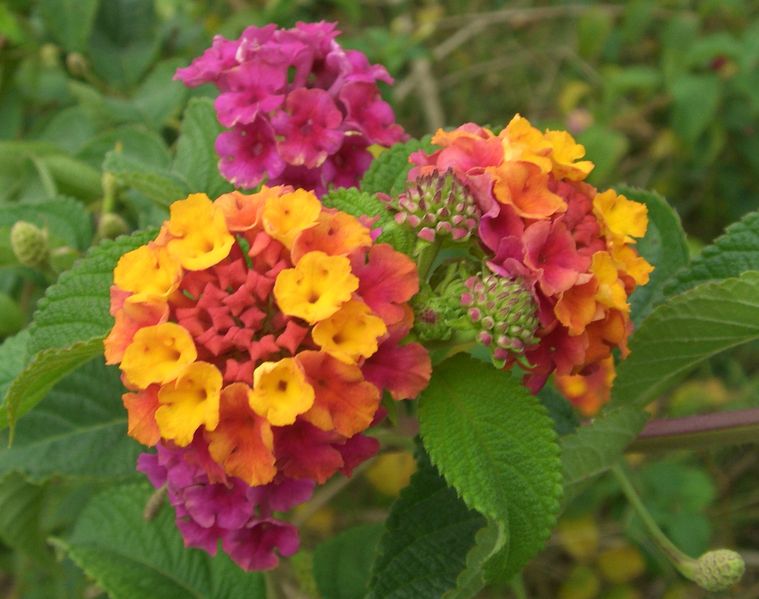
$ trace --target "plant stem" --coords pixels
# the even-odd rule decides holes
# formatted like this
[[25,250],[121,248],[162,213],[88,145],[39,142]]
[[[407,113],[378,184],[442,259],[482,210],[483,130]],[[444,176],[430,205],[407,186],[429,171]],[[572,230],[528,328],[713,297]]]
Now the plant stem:
[[759,408],[692,416],[681,418],[656,420],[648,423],[635,441],[629,446],[628,451],[647,451],[701,448],[711,445],[724,445],[756,442],[759,437]]
[[621,466],[618,464],[610,469],[631,506],[643,523],[651,538],[661,550],[665,553],[676,568],[682,573],[687,576],[684,571],[693,560],[677,548],[663,532],[648,511]]

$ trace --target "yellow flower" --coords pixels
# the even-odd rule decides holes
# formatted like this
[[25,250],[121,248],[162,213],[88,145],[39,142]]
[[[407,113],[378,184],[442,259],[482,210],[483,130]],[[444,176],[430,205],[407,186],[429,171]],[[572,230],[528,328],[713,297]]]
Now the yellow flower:
[[611,254],[618,269],[622,271],[633,279],[637,285],[645,285],[648,283],[650,274],[655,268],[642,257],[631,247],[624,245],[611,247]]
[[272,237],[280,242],[289,249],[300,232],[310,227],[317,222],[321,209],[321,204],[317,197],[311,192],[299,189],[294,192],[267,198],[263,211],[263,223],[265,231]]
[[169,251],[187,270],[203,270],[218,263],[227,256],[234,242],[234,238],[228,231],[223,210],[213,204],[205,194],[191,194],[184,200],[174,202],[170,208],[170,218],[167,229],[172,238],[167,245]]
[[257,367],[254,372],[254,384],[249,396],[250,407],[260,416],[267,419],[273,426],[281,426],[293,424],[297,416],[304,413],[310,409],[314,402],[315,394],[313,387],[308,383],[302,366],[293,358],[285,358],[276,362],[264,362]]
[[342,305],[351,298],[352,293],[357,290],[360,281],[352,273],[349,258],[342,256],[330,256],[320,251],[314,251],[304,254],[295,267],[283,270],[277,276],[274,287],[274,298],[284,314],[301,318],[312,324],[329,317],[339,310]]
[[585,155],[585,149],[583,145],[577,144],[573,137],[566,131],[547,131],[544,138],[552,145],[551,159],[553,163],[552,172],[558,178],[568,179],[574,181],[583,181],[595,166],[591,161],[582,161],[576,162]]
[[165,299],[177,289],[182,275],[182,270],[178,262],[173,259],[165,248],[149,245],[144,245],[121,256],[114,271],[114,284],[122,290],[131,292],[130,301],[135,302],[141,302],[159,299]]
[[596,195],[593,201],[593,212],[602,224],[605,230],[614,242],[633,243],[635,237],[639,238],[645,235],[648,223],[647,205],[630,200],[623,195],[619,195],[613,190],[609,190]]
[[378,343],[377,339],[387,332],[387,328],[383,320],[374,314],[366,304],[357,300],[351,300],[343,305],[341,309],[329,318],[320,322],[314,326],[312,333],[314,342],[324,351],[341,361],[350,364],[355,363],[362,357],[366,358],[374,354],[378,348]]
[[610,254],[604,251],[600,251],[593,254],[591,266],[591,271],[599,283],[595,298],[598,303],[609,308],[614,308],[624,312],[628,312],[629,308],[626,291],[623,282],[619,279],[618,271]]
[[197,352],[193,341],[188,331],[178,324],[171,322],[141,328],[136,332],[132,341],[124,352],[121,367],[129,382],[144,390],[153,383],[164,384],[177,378],[197,357]]
[[538,129],[534,128],[527,119],[518,114],[513,117],[508,125],[499,135],[502,141],[504,152],[504,162],[516,161],[529,162],[538,166],[544,174],[551,171],[552,162],[549,156],[552,148],[551,144]]
[[196,430],[201,426],[205,426],[206,430],[213,431],[218,424],[220,395],[222,384],[222,375],[214,365],[206,362],[194,362],[188,366],[177,380],[161,387],[158,393],[159,407],[154,415],[162,437],[173,441],[180,446],[188,446],[192,441]]

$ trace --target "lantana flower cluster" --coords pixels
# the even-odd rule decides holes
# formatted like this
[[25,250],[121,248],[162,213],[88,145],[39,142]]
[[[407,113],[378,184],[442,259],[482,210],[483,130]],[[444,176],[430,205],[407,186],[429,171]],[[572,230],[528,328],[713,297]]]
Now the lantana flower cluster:
[[363,432],[382,418],[381,397],[386,390],[395,400],[415,397],[427,384],[431,371],[429,356],[419,343],[402,343],[413,323],[413,313],[407,303],[418,290],[416,263],[386,244],[373,242],[371,230],[354,216],[323,207],[314,193],[285,187],[264,188],[256,194],[228,193],[213,201],[199,193],[171,205],[170,217],[154,240],[122,256],[115,270],[110,302],[115,324],[105,342],[106,360],[121,367],[129,435],[157,452],[140,456],[139,467],[157,488],[165,485],[186,543],[215,554],[218,544],[244,569],[274,568],[280,555],[290,555],[299,547],[297,530],[274,515],[308,499],[314,486],[325,482],[338,471],[347,474],[378,450],[377,441]]
[[[647,283],[652,266],[635,251],[635,240],[644,236],[647,226],[647,207],[611,190],[601,192],[584,181],[594,164],[584,159],[584,148],[565,131],[540,131],[518,114],[499,134],[470,122],[452,131],[439,130],[431,140],[439,149],[430,154],[420,150],[412,155],[411,180],[452,172],[468,192],[477,207],[477,234],[488,270],[481,278],[499,277],[521,282],[533,297],[537,320],[534,343],[523,349],[529,371],[525,382],[536,392],[555,371],[558,385],[568,391],[568,395],[589,412],[597,408],[613,377],[612,349],[618,348],[623,356],[628,352],[626,342],[631,329],[629,297],[636,286]],[[472,304],[470,291],[461,295],[466,305]],[[518,359],[513,351],[506,363]]]
[[253,188],[266,179],[269,185],[287,184],[313,190],[321,197],[330,185],[347,187],[356,185],[371,162],[370,145],[388,146],[407,138],[402,127],[396,124],[392,108],[381,98],[377,85],[378,80],[390,84],[393,80],[383,66],[370,64],[363,53],[344,49],[334,40],[339,34],[334,23],[297,23],[293,29],[279,29],[274,25],[246,28],[239,39],[231,40],[216,35],[211,48],[185,68],[179,68],[174,77],[192,88],[210,82],[220,91],[215,103],[218,120],[228,129],[215,140],[221,174],[237,187]]

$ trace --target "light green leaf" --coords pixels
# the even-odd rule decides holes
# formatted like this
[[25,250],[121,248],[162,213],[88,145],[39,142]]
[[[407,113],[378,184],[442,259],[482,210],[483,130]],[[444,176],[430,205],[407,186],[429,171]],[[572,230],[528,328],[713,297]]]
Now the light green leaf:
[[670,299],[653,310],[630,339],[631,355],[618,366],[618,373],[612,392],[612,401],[591,424],[562,439],[562,455],[565,483],[568,495],[580,489],[583,483],[604,472],[618,460],[625,448],[639,433],[648,417],[642,408],[687,372],[704,360],[722,351],[759,338],[759,272],[746,272],[742,276],[702,285]]
[[143,519],[142,512],[153,490],[146,485],[115,486],[95,496],[81,513],[73,533],[67,539],[57,539],[55,543],[114,599],[165,599],[169,598],[196,599],[266,599],[265,583],[261,573],[246,573],[223,554],[212,557],[200,550],[186,548],[175,525],[173,510],[164,505],[155,519],[148,522]]
[[504,524],[490,520],[487,525],[478,531],[475,537],[475,544],[467,555],[465,568],[457,578],[456,587],[445,594],[442,599],[468,599],[475,596],[486,584],[486,567],[494,558],[498,559],[499,554],[508,557],[508,537]]
[[113,322],[109,312],[110,302],[109,290],[112,283],[113,271],[121,255],[145,243],[156,235],[156,230],[146,230],[112,240],[106,240],[94,247],[68,271],[63,273],[55,284],[48,288],[45,295],[38,304],[31,327],[30,356],[48,348],[65,348],[77,342],[104,337],[112,326]]
[[562,492],[559,450],[553,423],[542,404],[513,376],[461,353],[437,367],[420,400],[419,423],[421,436],[432,461],[469,506],[507,527],[509,540],[508,559],[499,577],[507,578],[520,570],[543,546],[557,517]]
[[367,594],[370,571],[384,526],[380,524],[367,524],[354,527],[340,533],[317,546],[314,552],[314,575],[320,595],[325,599],[363,599]]
[[202,192],[213,198],[232,190],[233,186],[222,177],[218,170],[218,156],[215,152],[214,145],[217,136],[223,129],[217,120],[212,101],[208,98],[192,98],[185,111],[177,145],[177,151],[173,171],[187,182],[190,192]]
[[384,151],[374,160],[362,179],[360,186],[361,190],[371,194],[382,192],[395,196],[405,190],[408,173],[412,167],[408,160],[411,153],[421,150],[430,153],[437,148],[430,141],[430,135],[419,140],[413,139],[401,144],[396,144]]
[[0,476],[12,472],[22,473],[30,482],[42,482],[51,477],[72,477],[95,480],[121,478],[135,475],[135,461],[141,447],[127,435],[127,415],[121,403],[122,388],[117,368],[105,366],[101,356],[79,368],[58,382],[43,402],[17,424],[13,445],[7,448],[7,435],[0,434]]
[[47,228],[52,246],[64,245],[84,251],[91,245],[93,230],[91,216],[80,202],[68,197],[61,196],[53,199],[39,202],[5,204],[0,211],[0,237],[9,236],[10,228],[19,220],[30,222],[42,228]]
[[77,155],[80,159],[99,168],[102,166],[106,154],[110,151],[114,151],[118,148],[119,153],[138,162],[160,168],[168,167],[171,160],[168,148],[161,136],[143,126],[131,125],[126,125],[104,131],[90,139]]
[[11,427],[11,441],[13,437],[12,432],[16,421],[45,397],[55,384],[65,376],[103,351],[102,338],[96,337],[89,340],[71,344],[64,348],[52,348],[38,352],[15,379],[7,391],[0,416],[0,428]]
[[190,184],[175,174],[165,169],[144,163],[113,151],[107,154],[103,166],[103,170],[112,173],[121,185],[135,189],[153,201],[161,205],[167,206],[177,200],[184,199],[190,191]]
[[647,285],[636,288],[630,299],[633,321],[637,324],[664,298],[664,286],[672,280],[673,274],[688,264],[689,254],[684,232],[678,215],[665,199],[656,193],[621,185],[616,187],[617,192],[622,194],[633,200],[644,203],[648,207],[649,225],[645,237],[637,242],[636,249],[648,262],[655,266]]
[[[13,381],[23,369],[26,363],[27,355],[27,348],[30,336],[28,328],[15,335],[4,340],[0,347],[0,398],[4,398],[8,389]],[[0,413],[4,413],[4,405],[0,403]]]
[[174,73],[179,66],[183,66],[184,60],[175,58],[158,63],[141,84],[132,101],[142,118],[142,122],[156,129],[160,129],[171,117],[177,116],[188,95],[188,89],[180,82],[172,80]]
[[96,200],[102,198],[101,174],[99,170],[81,161],[66,155],[50,155],[40,159],[40,164],[46,168],[54,180],[59,194],[70,195],[89,201]]
[[39,7],[47,31],[69,52],[80,52],[84,49],[92,28],[98,5],[98,0],[41,0]]
[[670,91],[673,98],[673,111],[672,122],[674,130],[689,144],[694,143],[713,121],[717,111],[723,88],[723,84],[715,74],[704,74],[696,75],[686,74],[676,79],[673,83]]
[[474,545],[476,532],[485,525],[485,519],[474,510],[470,510],[430,464],[423,452],[419,459],[419,468],[392,508],[386,523],[386,531],[380,542],[379,556],[374,565],[368,598],[373,599],[436,599],[455,586],[457,577],[464,567],[467,553]]
[[588,180],[595,185],[602,185],[612,179],[617,165],[627,152],[629,145],[627,137],[619,132],[601,124],[595,123],[577,135],[578,142],[585,146],[587,156],[592,157],[596,167],[591,172]]
[[667,295],[679,294],[699,284],[720,279],[739,276],[743,271],[759,269],[759,212],[751,212],[738,221],[727,227],[724,234],[716,239],[712,244],[704,248],[687,269],[682,270],[672,277],[665,289]]

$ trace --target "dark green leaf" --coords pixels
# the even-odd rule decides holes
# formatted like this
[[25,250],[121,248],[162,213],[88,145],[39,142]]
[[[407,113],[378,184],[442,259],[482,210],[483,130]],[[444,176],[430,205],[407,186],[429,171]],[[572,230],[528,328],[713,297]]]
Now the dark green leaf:
[[43,487],[31,484],[18,475],[0,477],[0,539],[5,545],[38,559],[44,559],[46,555],[46,548],[45,541],[39,529],[39,523],[44,493]]
[[475,537],[475,544],[467,555],[465,567],[458,577],[456,583],[456,587],[445,594],[443,599],[468,599],[475,596],[487,583],[486,576],[487,568],[494,558],[498,560],[502,554],[507,560],[508,552],[508,537],[504,524],[490,520],[487,525],[478,531]]
[[65,550],[68,556],[104,589],[112,599],[164,599],[171,598],[194,599],[266,599],[264,577],[259,573],[246,573],[223,554],[212,557],[200,550],[186,548],[175,525],[173,511],[165,505],[154,520],[145,521],[142,516],[145,504],[154,490],[146,485],[130,485],[111,488],[95,496],[83,511],[71,536],[56,540],[56,544]]
[[648,208],[649,224],[645,237],[637,242],[636,248],[640,254],[655,267],[648,284],[637,288],[630,299],[633,321],[637,324],[663,299],[665,286],[671,281],[675,272],[687,265],[689,258],[688,248],[678,214],[673,209],[662,197],[655,193],[627,186],[617,186],[616,190],[629,198],[645,204]]
[[380,524],[368,524],[351,528],[318,545],[314,552],[314,575],[320,595],[325,599],[363,599],[367,594],[370,571],[384,526]]
[[507,578],[519,571],[544,545],[558,514],[562,491],[559,449],[553,423],[537,398],[529,393],[515,377],[461,353],[438,366],[421,397],[419,412],[420,433],[432,461],[469,506],[506,527],[509,539],[508,560],[499,577]]
[[419,140],[413,139],[401,144],[397,144],[384,151],[374,160],[362,179],[360,187],[362,191],[372,194],[382,192],[391,195],[397,195],[405,190],[408,173],[412,166],[408,160],[410,155],[414,152],[420,150],[430,153],[437,148],[430,143],[430,137],[428,136]]
[[233,189],[232,185],[220,176],[218,169],[218,157],[214,149],[214,141],[222,129],[216,118],[213,102],[207,98],[193,98],[189,103],[184,115],[177,145],[177,154],[172,171],[182,177],[188,184],[190,192],[202,192],[214,198]]
[[467,553],[474,545],[476,532],[485,525],[485,519],[474,510],[470,510],[430,464],[426,455],[422,454],[419,461],[419,468],[392,508],[386,524],[387,529],[380,542],[379,556],[374,565],[369,595],[370,599],[428,599],[439,598],[455,586],[457,577],[464,568]]

